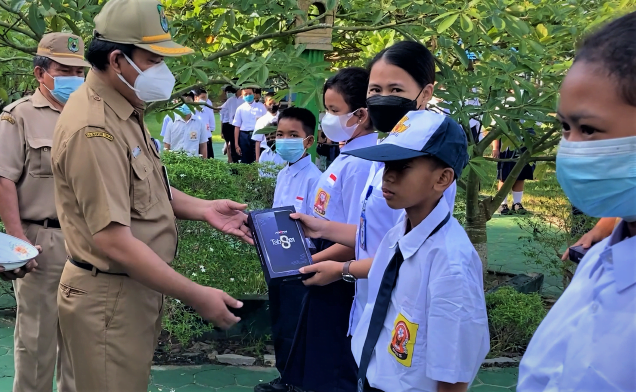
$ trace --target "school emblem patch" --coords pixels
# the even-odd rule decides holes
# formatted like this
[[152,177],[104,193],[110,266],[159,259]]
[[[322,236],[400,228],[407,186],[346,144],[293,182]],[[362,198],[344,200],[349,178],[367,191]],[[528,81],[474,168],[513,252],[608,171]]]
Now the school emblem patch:
[[77,53],[79,50],[79,38],[69,37],[68,42],[68,49],[73,53]]
[[162,26],[163,31],[167,33],[169,30],[169,26],[165,13],[163,6],[161,4],[157,4],[157,9],[159,13],[161,28]]
[[196,140],[198,139],[197,136],[196,132],[190,132],[190,140]]
[[404,123],[410,119],[406,116],[404,116],[394,127],[390,133],[391,134],[398,134],[402,133],[407,130],[410,126],[410,125],[411,124],[407,125]]
[[388,348],[389,353],[393,355],[399,363],[407,367],[411,367],[412,361],[413,351],[419,326],[418,324],[412,323],[409,321],[400,313],[395,321],[391,342]]
[[316,197],[314,205],[314,212],[319,215],[323,217],[325,216],[328,206],[330,198],[330,194],[319,187]]

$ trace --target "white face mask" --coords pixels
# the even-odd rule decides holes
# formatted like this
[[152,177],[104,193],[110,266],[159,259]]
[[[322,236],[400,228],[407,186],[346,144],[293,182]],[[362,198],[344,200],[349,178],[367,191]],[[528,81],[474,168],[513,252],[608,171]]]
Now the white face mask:
[[117,76],[130,88],[134,91],[139,99],[145,102],[165,101],[169,99],[175,84],[175,79],[167,65],[163,62],[151,67],[142,72],[133,61],[128,56],[124,55],[129,64],[137,71],[139,75],[135,81],[134,87],[127,82],[121,74]]
[[338,116],[327,113],[324,116],[321,122],[321,127],[327,138],[335,142],[349,141],[353,135],[359,124],[357,123],[351,126],[346,125],[349,120],[354,114],[355,112]]

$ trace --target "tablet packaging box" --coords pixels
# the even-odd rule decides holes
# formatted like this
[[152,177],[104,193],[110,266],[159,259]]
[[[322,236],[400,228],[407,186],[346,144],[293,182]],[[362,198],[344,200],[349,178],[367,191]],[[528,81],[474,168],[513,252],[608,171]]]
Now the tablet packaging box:
[[300,223],[290,218],[290,214],[296,212],[294,206],[249,212],[248,221],[266,280],[268,285],[275,285],[285,281],[304,278],[299,272],[299,269],[312,263],[311,255]]

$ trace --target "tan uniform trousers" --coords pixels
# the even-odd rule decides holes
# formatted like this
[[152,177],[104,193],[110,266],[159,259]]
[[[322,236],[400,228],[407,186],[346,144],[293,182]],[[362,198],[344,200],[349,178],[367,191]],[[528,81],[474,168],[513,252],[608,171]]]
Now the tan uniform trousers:
[[39,225],[23,223],[23,229],[29,241],[42,247],[42,252],[36,259],[39,267],[21,279],[16,280],[14,284],[17,306],[16,322],[14,336],[14,359],[15,367],[14,392],[52,392],[54,372],[57,360],[57,383],[59,392],[75,392],[72,375],[67,356],[62,346],[58,344],[59,330],[58,326],[57,293],[59,284],[66,258],[64,239],[61,229],[45,228]]
[[128,277],[85,270],[67,262],[63,272],[58,293],[58,302],[60,325],[63,344],[68,351],[75,379],[76,391],[81,392],[146,392],[148,388],[151,364],[158,337],[161,330],[161,315],[163,303],[163,296]]

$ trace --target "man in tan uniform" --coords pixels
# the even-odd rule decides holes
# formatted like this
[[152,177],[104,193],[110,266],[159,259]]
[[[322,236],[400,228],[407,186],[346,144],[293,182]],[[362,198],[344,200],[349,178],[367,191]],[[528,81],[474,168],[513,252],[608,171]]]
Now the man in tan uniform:
[[38,268],[24,277],[14,282],[17,305],[17,313],[14,340],[15,372],[14,391],[51,391],[56,359],[58,364],[58,389],[65,392],[74,389],[67,362],[58,358],[57,348],[58,336],[57,292],[66,257],[64,240],[56,212],[53,193],[54,184],[51,168],[51,150],[54,127],[69,94],[78,88],[84,81],[84,67],[90,66],[83,58],[84,45],[82,39],[72,34],[52,33],[44,36],[40,42],[34,60],[34,74],[39,83],[39,87],[32,96],[25,97],[5,107],[0,117],[0,217],[5,225],[7,233],[42,247],[44,252],[37,258]]
[[170,187],[154,141],[144,127],[144,102],[168,100],[176,81],[164,62],[164,56],[188,55],[193,51],[173,42],[163,8],[156,0],[109,0],[95,19],[94,37],[85,56],[92,66],[85,83],[70,99],[56,126],[52,154],[56,204],[70,257],[64,268],[58,293],[58,305],[62,340],[69,353],[77,390],[83,392],[147,392],[151,363],[160,327],[164,293],[191,306],[204,318],[225,329],[240,320],[227,309],[241,307],[241,303],[220,290],[196,284],[173,270],[169,265],[175,254],[177,243],[175,218],[205,221],[218,229],[249,241],[244,205],[226,200],[209,201],[193,198]]

